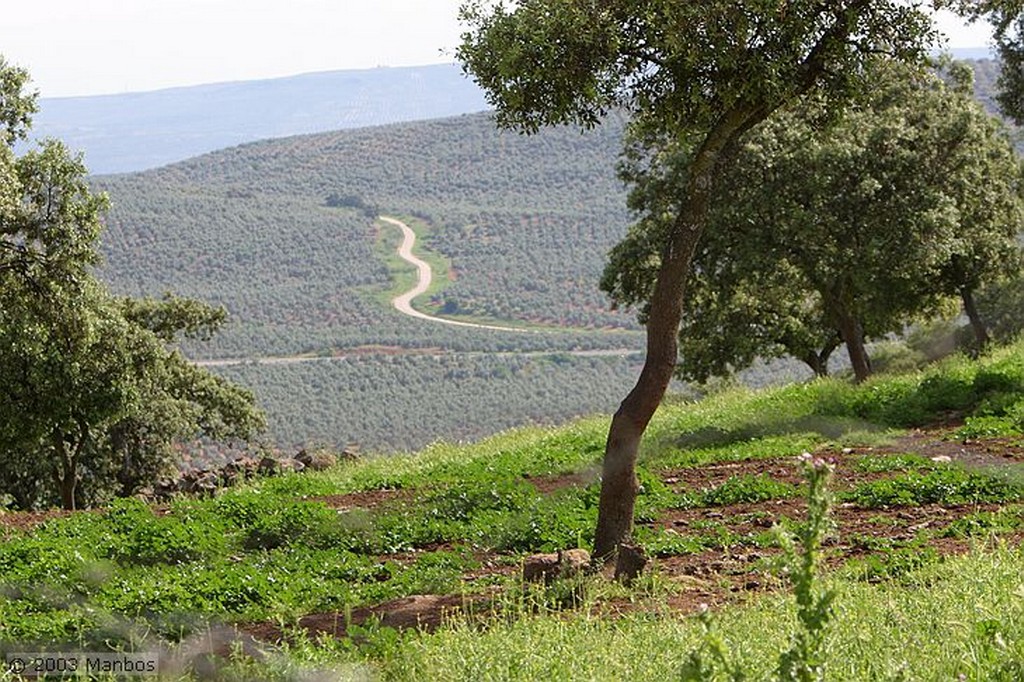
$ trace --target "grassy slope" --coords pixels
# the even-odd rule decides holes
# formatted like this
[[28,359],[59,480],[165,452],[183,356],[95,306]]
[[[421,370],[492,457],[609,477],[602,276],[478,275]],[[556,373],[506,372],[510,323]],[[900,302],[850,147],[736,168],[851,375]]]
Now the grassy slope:
[[[284,679],[310,663],[372,668],[388,679],[535,679],[555,675],[569,679],[666,679],[675,674],[700,630],[667,606],[674,600],[729,579],[727,573],[712,574],[710,583],[671,573],[672,562],[712,551],[744,554],[764,551],[766,533],[729,534],[707,522],[668,533],[649,521],[713,504],[737,514],[739,500],[762,500],[770,509],[797,492],[789,484],[736,475],[706,488],[671,486],[668,479],[750,461],[771,461],[770,476],[778,476],[782,461],[807,449],[836,455],[844,447],[879,446],[906,428],[959,414],[966,422],[952,438],[1007,437],[1020,444],[1024,425],[1024,343],[975,362],[955,358],[923,373],[877,379],[857,388],[838,381],[821,381],[757,392],[733,391],[695,403],[666,404],[658,413],[642,450],[638,540],[659,557],[656,572],[629,591],[600,579],[523,591],[515,575],[522,554],[591,543],[599,461],[608,418],[595,416],[558,428],[517,429],[468,446],[439,443],[418,453],[339,466],[323,473],[258,480],[209,500],[178,500],[167,515],[156,516],[139,502],[123,501],[104,514],[81,514],[50,522],[28,534],[12,531],[0,548],[0,582],[8,598],[0,602],[0,648],[68,640],[85,647],[202,635],[217,620],[295,624],[303,614],[326,612],[342,623],[354,609],[413,594],[498,594],[502,617],[481,631],[468,623],[420,636],[363,625],[359,649],[343,643],[294,643],[289,655],[251,671],[253,678]],[[1014,534],[1021,528],[1020,489],[1014,479],[958,468],[938,470],[926,458],[869,456],[856,470],[877,472],[841,492],[841,500],[893,525],[920,505],[945,505],[941,523],[903,538],[842,539],[877,551],[879,565],[863,562],[835,575],[841,595],[827,643],[832,679],[921,679],[1013,679],[1024,648],[1024,608],[1018,594],[1024,559],[1015,547],[982,550],[966,559],[944,559],[926,544],[948,537],[946,520],[981,541],[997,530]],[[763,679],[793,628],[786,596],[771,593],[723,610],[719,628],[755,679]],[[632,613],[622,618],[599,617],[601,607],[625,603]],[[571,483],[546,493],[540,484],[558,479]]]

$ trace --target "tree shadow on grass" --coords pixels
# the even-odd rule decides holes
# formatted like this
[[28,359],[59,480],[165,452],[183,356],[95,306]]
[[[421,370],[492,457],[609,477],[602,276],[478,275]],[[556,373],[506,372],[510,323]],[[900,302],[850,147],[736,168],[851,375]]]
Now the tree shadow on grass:
[[671,445],[679,448],[692,449],[720,447],[769,437],[795,435],[817,434],[828,441],[838,439],[853,433],[886,431],[886,427],[859,419],[847,417],[836,417],[817,415],[806,415],[797,418],[753,420],[733,428],[725,429],[713,426],[707,427],[677,435],[671,439]]

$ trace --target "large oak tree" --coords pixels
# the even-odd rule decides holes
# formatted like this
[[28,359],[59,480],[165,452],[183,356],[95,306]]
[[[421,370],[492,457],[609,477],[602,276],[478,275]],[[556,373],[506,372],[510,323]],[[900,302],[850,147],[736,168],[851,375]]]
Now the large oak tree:
[[922,57],[932,34],[930,18],[916,4],[893,0],[709,0],[703,3],[674,0],[526,0],[510,3],[471,0],[462,6],[461,16],[467,27],[457,57],[486,92],[501,125],[532,133],[541,126],[567,123],[593,127],[613,107],[624,107],[632,117],[632,132],[656,148],[670,141],[689,140],[693,150],[688,176],[678,191],[678,211],[666,232],[649,301],[646,361],[639,379],[614,415],[606,444],[594,555],[609,560],[631,533],[637,486],[635,466],[640,439],[671,381],[677,358],[677,335],[691,258],[705,226],[714,187],[730,153],[745,134],[781,106],[809,92],[819,91],[836,105],[862,84],[865,61],[881,56],[914,62]]
[[[960,64],[946,64],[941,75],[882,62],[875,67],[872,90],[854,99],[844,111],[829,115],[811,101],[779,112],[747,137],[718,187],[707,231],[696,252],[680,337],[683,378],[702,380],[748,366],[756,358],[787,354],[803,360],[820,375],[838,341],[845,342],[856,377],[862,381],[871,371],[864,340],[902,331],[911,320],[936,310],[947,296],[960,298],[981,348],[988,336],[973,299],[980,285],[1016,271],[1020,253],[1016,238],[1024,224],[1020,166],[1005,127],[974,100],[970,69]],[[641,265],[654,259],[660,245],[649,238],[663,232],[656,223],[672,217],[664,199],[686,174],[687,152],[662,149],[657,166],[627,156],[622,173],[634,186],[630,201],[644,216],[628,237],[613,250],[603,283],[616,302],[642,305],[652,272]]]

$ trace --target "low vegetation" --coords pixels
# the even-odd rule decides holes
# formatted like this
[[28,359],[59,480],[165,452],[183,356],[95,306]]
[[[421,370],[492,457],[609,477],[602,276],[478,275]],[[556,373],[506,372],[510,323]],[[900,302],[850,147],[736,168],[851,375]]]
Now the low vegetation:
[[[561,427],[515,429],[472,445],[437,443],[416,454],[348,461],[326,471],[247,481],[210,498],[181,497],[159,508],[126,498],[101,511],[65,515],[9,513],[0,516],[0,650],[68,646],[84,649],[161,650],[183,679],[202,664],[194,655],[215,641],[223,679],[294,679],[299,675],[378,675],[386,679],[534,679],[552,674],[571,679],[664,679],[678,676],[695,654],[709,667],[709,646],[717,642],[748,679],[767,679],[789,650],[820,662],[830,679],[1014,679],[1024,648],[1024,615],[1015,596],[1024,562],[1016,543],[1023,516],[1018,462],[1024,455],[1024,425],[1011,420],[1024,399],[1024,342],[975,360],[957,356],[922,372],[876,378],[856,387],[831,378],[762,391],[734,389],[697,401],[671,400],[658,411],[641,453],[636,541],[654,560],[640,579],[626,588],[600,574],[535,585],[522,583],[521,564],[528,553],[592,546],[598,490],[597,472],[608,418],[589,418]],[[820,529],[821,583],[806,594],[835,593],[821,631],[800,641],[784,573],[779,573],[779,532],[801,533],[808,487],[797,457],[808,451],[833,468],[834,530]],[[963,436],[960,425],[984,417],[1008,420],[997,438]],[[688,618],[710,606],[713,620]]]

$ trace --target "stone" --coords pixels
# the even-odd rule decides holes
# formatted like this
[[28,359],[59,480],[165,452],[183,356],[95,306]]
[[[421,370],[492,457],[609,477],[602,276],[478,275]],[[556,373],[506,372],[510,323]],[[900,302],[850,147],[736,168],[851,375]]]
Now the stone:
[[591,556],[585,549],[572,549],[551,553],[536,554],[525,558],[523,566],[523,582],[540,582],[549,583],[556,579],[561,579],[574,577],[586,572],[591,562]]
[[572,549],[559,552],[559,573],[558,577],[563,578],[573,577],[586,572],[591,564],[591,555],[587,550],[581,549]]
[[618,548],[615,572],[615,579],[628,586],[641,575],[648,561],[643,549],[639,546],[626,543],[622,543]]
[[311,452],[303,449],[295,456],[295,460],[302,463],[308,469],[312,471],[323,471],[337,465],[337,457],[333,454],[325,450],[318,450]]
[[279,474],[281,469],[280,461],[270,456],[265,456],[260,461],[258,465],[258,473],[265,476],[273,476]]
[[559,553],[545,553],[543,554],[535,554],[527,557],[524,561],[522,575],[524,582],[543,582],[547,583],[554,579],[557,575],[559,570]]

